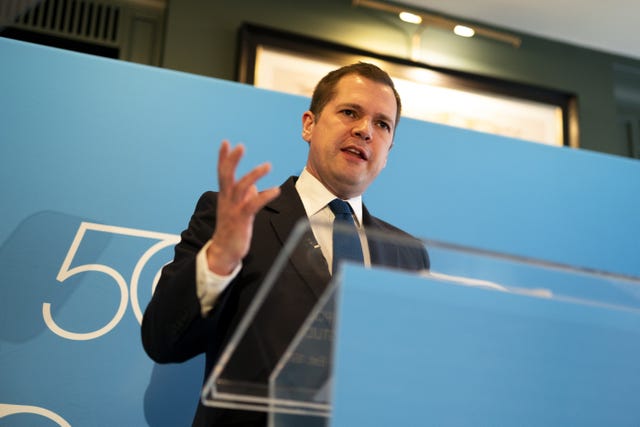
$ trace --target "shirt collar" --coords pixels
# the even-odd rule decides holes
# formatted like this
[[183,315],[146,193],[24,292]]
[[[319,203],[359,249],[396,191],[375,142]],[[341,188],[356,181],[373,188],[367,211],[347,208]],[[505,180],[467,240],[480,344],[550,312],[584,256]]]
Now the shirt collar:
[[[300,196],[308,217],[311,217],[327,206],[327,204],[337,197],[332,193],[315,177],[305,167],[296,182],[295,186]],[[363,211],[362,202],[362,195],[344,201],[349,203],[359,224],[362,225],[362,215]]]

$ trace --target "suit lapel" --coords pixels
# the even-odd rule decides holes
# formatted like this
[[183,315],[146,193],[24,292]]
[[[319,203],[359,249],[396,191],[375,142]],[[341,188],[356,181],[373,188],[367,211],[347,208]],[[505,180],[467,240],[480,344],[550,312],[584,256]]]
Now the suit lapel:
[[370,231],[367,236],[367,241],[368,243],[372,266],[381,265],[397,265],[399,256],[397,246],[390,244],[391,242],[384,233],[385,229],[376,218],[371,215],[366,207],[363,204],[363,224],[366,230]]
[[284,246],[299,222],[307,222],[302,235],[289,258],[290,262],[302,278],[304,283],[311,288],[312,292],[319,298],[330,280],[329,272],[324,257],[314,236],[309,226],[302,202],[295,188],[295,178],[291,176],[281,187],[281,195],[266,207],[273,212],[270,220],[274,231],[284,248]]

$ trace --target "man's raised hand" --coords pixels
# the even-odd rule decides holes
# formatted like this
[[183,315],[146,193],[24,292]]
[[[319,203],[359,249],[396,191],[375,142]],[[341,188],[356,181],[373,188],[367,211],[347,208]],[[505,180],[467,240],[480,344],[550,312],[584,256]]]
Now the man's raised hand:
[[235,175],[238,164],[244,153],[244,146],[240,144],[232,149],[228,141],[223,141],[219,150],[218,171],[219,192],[218,196],[216,225],[207,254],[209,269],[216,274],[229,275],[248,253],[252,235],[254,219],[257,212],[280,194],[280,189],[275,187],[259,192],[255,183],[270,171],[271,167],[270,163],[264,163],[256,167],[236,181]]

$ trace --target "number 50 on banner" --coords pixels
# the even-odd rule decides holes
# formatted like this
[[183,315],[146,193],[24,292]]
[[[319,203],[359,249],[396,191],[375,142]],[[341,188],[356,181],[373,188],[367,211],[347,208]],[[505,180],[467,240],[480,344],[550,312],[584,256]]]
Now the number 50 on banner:
[[[105,274],[110,277],[118,288],[120,293],[120,301],[113,317],[103,326],[94,331],[81,333],[65,330],[56,323],[51,314],[51,303],[43,303],[42,312],[45,323],[50,330],[61,337],[72,340],[89,340],[97,338],[111,331],[120,321],[125,314],[129,299],[135,315],[140,324],[142,317],[142,312],[138,299],[138,290],[140,275],[148,261],[157,253],[167,247],[175,245],[179,240],[179,235],[168,234],[136,229],[112,226],[86,222],[82,222],[77,231],[75,237],[56,277],[59,282],[63,282],[72,277],[80,274],[94,272]],[[87,231],[94,231],[120,235],[150,239],[157,242],[146,250],[135,265],[129,284],[125,279],[122,274],[112,267],[102,264],[83,264],[71,267],[72,263],[78,252]],[[158,271],[153,281],[152,293],[158,280],[160,271]]]

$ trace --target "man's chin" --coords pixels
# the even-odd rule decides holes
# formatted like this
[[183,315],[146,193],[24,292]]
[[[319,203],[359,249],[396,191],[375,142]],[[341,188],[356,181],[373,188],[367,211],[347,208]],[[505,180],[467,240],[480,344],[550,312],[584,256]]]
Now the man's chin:
[[345,199],[349,199],[357,196],[362,195],[368,186],[368,184],[359,179],[352,177],[344,177],[339,180],[339,185],[335,185],[335,190],[341,198]]

